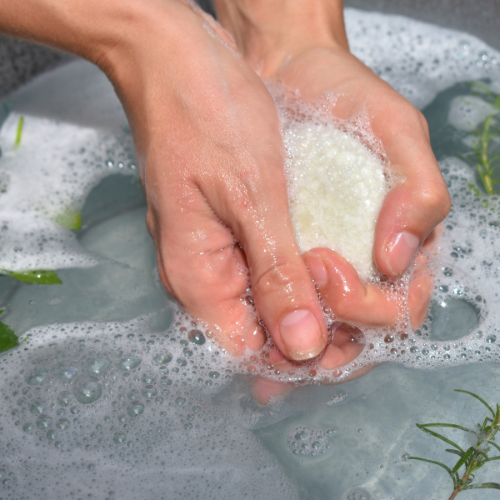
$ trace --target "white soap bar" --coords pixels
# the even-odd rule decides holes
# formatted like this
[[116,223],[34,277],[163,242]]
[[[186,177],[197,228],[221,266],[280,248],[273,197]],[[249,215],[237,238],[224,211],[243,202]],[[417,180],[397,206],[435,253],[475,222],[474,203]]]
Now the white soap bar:
[[290,212],[295,234],[302,252],[318,247],[326,247],[336,251],[353,265],[362,279],[366,279],[377,273],[373,257],[373,250],[376,221],[388,188],[384,173],[383,161],[366,147],[360,139],[339,129],[333,124],[321,124],[310,122],[292,122],[284,129],[284,141],[288,154],[286,168],[288,175]]

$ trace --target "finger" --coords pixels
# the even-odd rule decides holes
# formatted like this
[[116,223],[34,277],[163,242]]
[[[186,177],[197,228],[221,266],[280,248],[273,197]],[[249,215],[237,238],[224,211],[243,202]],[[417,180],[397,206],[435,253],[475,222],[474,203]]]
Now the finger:
[[[266,169],[254,168],[248,176],[243,166],[237,176],[229,181],[216,179],[209,185],[204,185],[202,189],[211,207],[233,231],[236,238],[243,247],[250,271],[251,283],[256,309],[279,350],[291,360],[303,360],[313,358],[323,351],[327,342],[327,334],[322,311],[315,289],[296,242],[288,212],[288,196],[282,158],[279,152],[268,154]],[[273,193],[272,197],[264,197],[265,193]],[[231,203],[223,202],[231,199]]]
[[255,400],[260,406],[264,406],[270,403],[275,403],[290,393],[294,389],[294,384],[276,381],[259,377],[254,382],[252,388],[252,394]]
[[398,320],[399,308],[396,302],[389,299],[382,290],[373,284],[363,284],[354,268],[345,259],[335,252],[324,248],[316,248],[304,254],[304,260],[323,300],[324,306],[333,313],[338,321],[362,323],[366,325],[381,326],[392,324]]
[[[450,207],[450,199],[446,185],[430,145],[425,118],[415,109],[408,110],[409,105],[405,102],[406,111],[402,114],[395,103],[394,110],[387,110],[383,118],[375,116],[372,124],[375,135],[381,139],[392,170],[405,176],[403,182],[389,192],[384,202],[377,222],[374,249],[374,257],[377,265],[384,274],[395,277],[405,272],[414,258],[419,247],[435,226],[448,214]],[[386,120],[387,116],[391,116],[391,120]]]
[[363,337],[362,332],[357,328],[341,323],[335,323],[332,328],[332,340],[325,351],[319,362],[320,367],[329,370],[333,370],[347,365],[357,358],[364,348]]
[[241,250],[235,249],[233,235],[217,220],[198,192],[190,195],[189,210],[184,210],[182,220],[168,216],[169,210],[162,210],[163,217],[160,221],[155,214],[160,211],[150,210],[148,214],[148,224],[156,238],[159,272],[160,278],[166,287],[194,317],[203,320],[225,350],[236,355],[244,355],[246,348],[257,351],[264,345],[266,338],[265,332],[257,322],[251,303],[242,296],[248,286],[248,272],[241,263]]
[[420,251],[417,255],[415,262],[415,268],[409,285],[408,294],[408,306],[411,325],[414,330],[422,325],[427,316],[428,309],[434,286],[435,270],[432,265],[431,256],[430,252],[432,252],[440,234],[441,230],[439,225],[426,239],[422,247],[426,251]]

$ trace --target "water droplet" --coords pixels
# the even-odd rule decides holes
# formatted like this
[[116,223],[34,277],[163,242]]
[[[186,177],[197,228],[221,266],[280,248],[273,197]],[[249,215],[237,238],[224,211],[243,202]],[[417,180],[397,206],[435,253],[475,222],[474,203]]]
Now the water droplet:
[[76,406],[73,406],[70,410],[71,413],[75,415],[80,413],[80,408]]
[[446,354],[442,357],[444,357],[444,359],[450,359],[450,355],[448,354]]
[[184,367],[187,365],[187,361],[186,360],[182,358],[178,358],[176,361],[176,362],[179,366]]
[[116,444],[120,444],[125,442],[126,440],[126,434],[118,432],[117,431],[114,435],[113,440]]
[[32,414],[41,414],[45,411],[46,407],[46,405],[42,400],[36,399],[37,400],[33,400],[29,406],[29,409]]
[[32,424],[30,423],[25,423],[22,428],[24,432],[30,432],[33,428]]
[[216,379],[220,377],[220,373],[216,371],[213,371],[209,372],[209,377],[213,379]]
[[149,399],[150,399],[156,396],[158,392],[154,387],[153,385],[146,385],[142,391],[143,396]]
[[41,415],[37,418],[36,422],[36,426],[40,429],[45,429],[51,426],[52,424],[52,419],[50,416],[46,415]]
[[120,361],[118,365],[120,369],[124,370],[125,371],[129,371],[134,369],[141,363],[141,359],[139,357],[135,356],[131,356],[124,359]]
[[59,395],[58,400],[59,405],[64,406],[64,407],[69,406],[72,397],[70,393],[68,392],[64,392]]
[[69,420],[65,419],[66,418],[62,418],[58,420],[56,424],[56,427],[62,430],[65,430],[69,428],[70,424]]
[[62,448],[62,443],[59,441],[55,442],[55,447],[59,449]]
[[453,275],[453,269],[449,268],[450,267],[445,267],[443,270],[443,274],[448,277],[449,277]]
[[155,382],[156,378],[153,374],[144,373],[142,377],[142,381],[146,384],[152,384]]
[[158,354],[153,357],[153,361],[157,364],[160,365],[164,365],[170,363],[173,358],[171,354],[167,352],[165,353]]
[[128,398],[132,400],[136,400],[136,399],[140,398],[140,394],[139,391],[135,390],[133,390],[128,393]]
[[357,488],[355,489],[350,491],[347,496],[347,500],[371,500],[371,498],[369,494],[365,491],[361,489]]
[[46,372],[40,370],[36,370],[36,371],[30,373],[30,374],[26,375],[25,379],[26,383],[33,386],[35,385],[39,385],[45,380],[47,376]]
[[294,438],[297,440],[304,440],[308,438],[309,437],[309,433],[305,430],[302,430],[295,434]]
[[128,407],[127,412],[129,416],[134,417],[141,415],[144,411],[144,406],[141,402],[137,401],[132,401]]
[[89,464],[87,468],[89,469],[87,470],[94,471],[95,469],[95,465],[93,464]]
[[63,364],[58,366],[58,368],[54,371],[54,375],[61,380],[70,382],[74,381],[79,371],[78,367],[66,365]]
[[90,404],[96,401],[101,397],[102,393],[102,388],[100,384],[94,381],[86,381],[75,388],[74,394],[76,399],[83,404]]
[[491,344],[492,343],[496,342],[497,337],[494,335],[489,335],[486,339],[487,342]]
[[188,335],[188,339],[194,344],[198,345],[202,345],[206,342],[204,334],[199,330],[198,329],[194,329],[189,331]]
[[155,403],[157,404],[161,404],[165,401],[164,400],[162,397],[158,396],[155,399]]
[[106,358],[96,358],[89,361],[88,366],[88,372],[92,375],[105,375],[108,371],[111,366],[111,361]]
[[186,399],[182,397],[178,397],[175,399],[175,403],[179,406],[182,406],[184,403],[185,405]]

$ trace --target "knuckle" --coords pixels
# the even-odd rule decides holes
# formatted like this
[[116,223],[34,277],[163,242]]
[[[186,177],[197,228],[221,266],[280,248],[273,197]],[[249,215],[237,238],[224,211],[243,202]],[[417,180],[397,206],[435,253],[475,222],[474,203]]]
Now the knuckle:
[[359,308],[359,304],[355,304],[351,301],[345,299],[337,300],[331,306],[334,314],[341,318],[345,319],[349,319],[355,316],[356,309]]
[[304,287],[303,278],[305,267],[303,263],[287,257],[281,257],[266,265],[258,271],[256,276],[252,276],[252,279],[254,291],[259,300],[265,300],[272,296],[279,295],[290,297],[295,295]]
[[444,184],[444,181],[431,186],[430,189],[425,190],[424,199],[424,204],[427,211],[433,213],[439,221],[443,220],[449,213],[451,206],[451,199],[447,189]]

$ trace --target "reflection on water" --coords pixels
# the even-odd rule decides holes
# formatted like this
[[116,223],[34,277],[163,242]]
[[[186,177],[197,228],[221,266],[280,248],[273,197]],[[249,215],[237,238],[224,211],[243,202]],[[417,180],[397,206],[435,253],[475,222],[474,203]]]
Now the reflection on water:
[[[19,94],[26,125],[39,123],[40,138],[26,134],[25,144],[37,158],[39,169],[32,171],[33,182],[19,185],[32,195],[2,207],[2,239],[14,226],[16,211],[40,206],[51,185],[64,188],[44,209],[47,217],[70,200],[82,212],[83,229],[75,235],[44,219],[45,234],[56,238],[46,243],[21,224],[13,234],[24,245],[2,247],[2,257],[28,255],[42,243],[41,256],[49,257],[51,246],[64,247],[59,273],[64,285],[49,287],[21,284],[8,277],[0,278],[0,308],[6,308],[5,320],[25,342],[0,356],[0,499],[163,498],[366,500],[417,500],[449,497],[450,479],[437,468],[408,460],[411,454],[448,462],[445,450],[415,428],[416,422],[445,421],[469,424],[486,418],[481,407],[453,393],[457,387],[478,393],[492,403],[500,400],[500,389],[491,382],[498,378],[497,349],[498,321],[497,212],[485,208],[466,185],[475,179],[467,164],[444,158],[462,152],[470,141],[468,128],[459,124],[462,112],[476,116],[459,98],[470,87],[461,83],[444,92],[426,110],[434,146],[453,196],[454,208],[445,224],[441,255],[435,264],[436,283],[428,320],[414,336],[399,333],[386,341],[376,331],[364,354],[381,365],[364,377],[335,386],[313,385],[299,389],[280,402],[263,407],[256,404],[251,395],[251,381],[236,360],[224,356],[208,336],[179,310],[158,282],[154,247],[144,226],[145,208],[133,157],[131,137],[108,83],[84,62],[46,76]],[[459,81],[498,75],[495,53],[467,35],[442,32],[396,18],[350,12],[347,18],[353,50],[401,92],[420,105],[428,104],[438,91]],[[20,181],[13,153],[1,143],[5,153],[0,168],[8,170],[4,185]],[[57,154],[44,134],[67,132],[68,152],[61,144]],[[496,480],[493,465],[477,476],[478,481]],[[0,132],[4,141],[16,121],[12,114]],[[73,94],[80,84],[88,90],[79,101]],[[481,490],[478,499],[497,498],[487,490]],[[48,182],[40,172],[50,168],[53,181]]]

